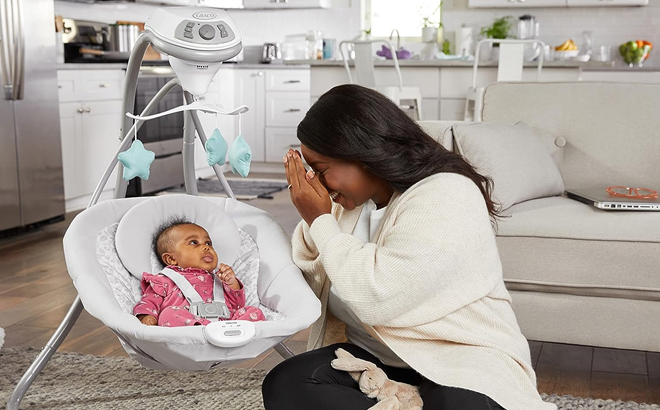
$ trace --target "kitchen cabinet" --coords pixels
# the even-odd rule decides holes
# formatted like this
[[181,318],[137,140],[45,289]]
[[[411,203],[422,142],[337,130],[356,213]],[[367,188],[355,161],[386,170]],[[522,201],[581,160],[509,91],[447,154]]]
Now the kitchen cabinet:
[[252,149],[252,162],[280,163],[288,148],[299,148],[299,142],[296,135],[296,128],[310,107],[310,73],[308,69],[241,69],[236,72],[236,105],[246,104],[250,110],[243,117],[243,136]]
[[567,7],[567,0],[469,0],[469,7],[474,8],[519,8],[542,7]]
[[[60,120],[66,212],[85,207],[119,145],[119,132],[122,104],[121,95],[123,84],[123,70],[58,70],[58,83],[60,95]],[[102,194],[102,199],[111,198],[115,186],[116,170],[112,174]]]
[[[211,104],[215,104],[220,106],[227,110],[231,110],[236,106],[234,93],[235,71],[232,67],[221,67],[209,86],[208,92],[204,95],[198,97],[198,101]],[[217,115],[210,113],[198,112],[199,118],[208,139],[216,128],[217,128],[230,146],[237,135],[236,120],[237,116]],[[199,138],[196,138],[195,147],[195,168],[196,178],[207,178],[215,175],[214,170],[207,164],[205,149]]]
[[265,162],[265,116],[264,112],[265,108],[265,70],[254,69],[237,70],[236,77],[236,105],[246,105],[249,109],[248,113],[242,114],[242,135],[246,142],[250,145],[252,152],[252,161],[257,162]]
[[648,0],[567,0],[568,7],[599,7],[622,6],[648,6]]
[[265,122],[266,162],[276,162],[281,163],[283,157],[289,148],[300,149],[300,143],[297,137],[297,127],[306,114],[310,107],[310,70],[268,70],[266,74],[266,118]]
[[281,9],[304,8],[331,8],[331,0],[243,0],[243,5],[245,9]]

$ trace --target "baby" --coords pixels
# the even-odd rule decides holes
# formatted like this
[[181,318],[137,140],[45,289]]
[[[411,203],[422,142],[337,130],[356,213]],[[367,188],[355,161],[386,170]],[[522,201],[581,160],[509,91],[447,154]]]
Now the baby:
[[[214,302],[214,272],[222,282],[226,304],[231,314],[230,318],[221,320],[238,320],[259,321],[266,320],[260,308],[245,305],[245,295],[242,283],[237,279],[234,272],[230,266],[223,264],[218,265],[218,259],[207,231],[200,226],[182,219],[178,219],[164,224],[155,235],[155,247],[162,263],[169,268],[178,272],[188,281],[206,303]],[[152,274],[144,272],[141,284],[143,296],[132,311],[143,324],[171,327],[180,326],[207,325],[210,321],[189,312],[190,305],[179,287],[169,278],[161,274]]]

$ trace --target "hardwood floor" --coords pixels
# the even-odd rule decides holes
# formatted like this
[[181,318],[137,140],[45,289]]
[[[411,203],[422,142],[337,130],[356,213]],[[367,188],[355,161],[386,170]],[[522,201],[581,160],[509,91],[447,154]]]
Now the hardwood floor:
[[[43,347],[62,320],[77,294],[67,273],[62,247],[62,237],[75,214],[69,214],[64,221],[16,236],[0,239],[0,326],[6,330],[5,347],[24,346]],[[532,361],[537,373],[538,389],[543,393],[652,403],[660,403],[660,353],[610,349],[530,341]],[[115,336],[98,320],[83,312],[59,350],[104,356],[127,356]],[[273,194],[273,199],[253,199],[249,204],[266,210],[291,234],[300,218],[288,198],[288,190]],[[243,368],[270,369],[282,360],[276,352],[270,350],[256,358],[233,366]],[[305,351],[307,330],[294,335],[285,342],[295,354]],[[253,177],[266,177],[282,179],[283,175],[253,175]]]

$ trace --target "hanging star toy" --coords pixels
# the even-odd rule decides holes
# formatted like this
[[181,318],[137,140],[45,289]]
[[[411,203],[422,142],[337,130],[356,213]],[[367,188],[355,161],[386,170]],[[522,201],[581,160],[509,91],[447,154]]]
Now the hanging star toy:
[[136,139],[128,150],[118,154],[118,160],[124,165],[123,175],[123,179],[128,181],[136,177],[139,177],[144,180],[148,180],[150,173],[150,166],[155,158],[155,153],[152,151],[146,150],[142,142]]
[[211,136],[207,140],[205,146],[207,161],[210,167],[216,164],[223,165],[225,164],[226,155],[228,150],[228,145],[226,141],[223,137],[217,127],[213,132]]

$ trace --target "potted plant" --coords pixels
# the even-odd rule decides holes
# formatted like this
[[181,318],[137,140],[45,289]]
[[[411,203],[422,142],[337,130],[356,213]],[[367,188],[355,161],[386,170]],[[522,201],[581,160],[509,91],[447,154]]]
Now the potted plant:
[[[442,0],[439,4],[428,16],[422,18],[422,41],[428,43],[434,42],[437,43],[442,43],[443,39],[442,9]],[[434,17],[437,17],[437,23],[434,21]],[[438,12],[437,16],[434,15]]]
[[[513,16],[506,16],[495,19],[492,25],[483,27],[480,30],[480,35],[486,38],[501,39],[511,38],[510,32],[513,26],[514,19]],[[494,43],[490,58],[496,60],[499,54],[499,44]]]

